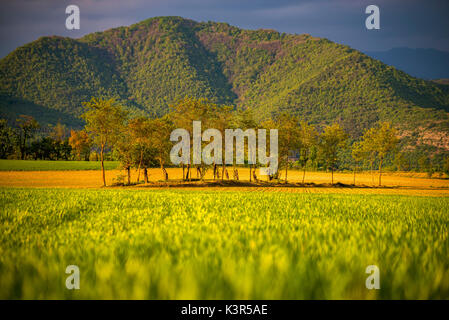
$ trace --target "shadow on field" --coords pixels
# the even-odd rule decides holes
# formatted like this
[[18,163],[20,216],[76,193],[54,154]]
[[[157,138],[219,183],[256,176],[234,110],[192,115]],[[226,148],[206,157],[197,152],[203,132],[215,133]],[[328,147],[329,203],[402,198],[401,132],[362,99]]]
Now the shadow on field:
[[270,181],[271,182],[258,180],[257,182],[229,180],[207,180],[201,181],[197,179],[193,179],[190,181],[176,180],[160,181],[144,183],[133,183],[129,185],[114,185],[111,187],[139,187],[143,188],[147,187],[152,188],[158,187],[163,188],[217,188],[215,187],[222,188],[224,187],[229,188],[235,187],[244,188],[262,188],[266,187],[271,188],[275,187],[276,188],[352,188],[361,189],[365,188],[374,189],[391,189],[398,188],[398,186],[374,186],[346,184],[338,182],[333,184],[329,183],[302,183]]

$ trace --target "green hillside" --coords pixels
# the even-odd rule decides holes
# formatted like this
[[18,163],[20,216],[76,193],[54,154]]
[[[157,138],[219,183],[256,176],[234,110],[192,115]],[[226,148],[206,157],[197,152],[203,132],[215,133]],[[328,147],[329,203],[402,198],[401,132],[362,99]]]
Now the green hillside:
[[284,111],[299,115],[312,123],[322,125],[339,120],[354,138],[379,120],[390,120],[401,128],[402,135],[414,143],[431,145],[436,148],[449,149],[449,86],[435,82],[418,79],[369,57],[349,47],[311,36],[286,34],[270,30],[243,30],[224,23],[201,23],[177,17],[159,17],[146,20],[134,25],[90,34],[80,39],[45,37],[19,48],[0,60],[0,116],[12,119],[20,113],[34,114],[38,120],[51,123],[60,121],[76,126],[81,123],[77,117],[82,111],[81,102],[89,100],[91,96],[114,96],[136,113],[159,116],[167,112],[169,104],[185,96],[206,97],[219,104],[233,104],[240,108],[252,108],[260,121]]

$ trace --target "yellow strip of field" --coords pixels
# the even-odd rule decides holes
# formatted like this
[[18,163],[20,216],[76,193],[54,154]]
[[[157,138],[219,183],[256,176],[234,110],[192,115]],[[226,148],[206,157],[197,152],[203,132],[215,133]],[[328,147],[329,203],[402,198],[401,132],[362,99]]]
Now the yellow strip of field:
[[[204,186],[199,182],[195,185],[181,186],[183,190],[190,189],[200,190],[241,191],[293,192],[322,193],[378,194],[401,194],[431,196],[449,196],[449,180],[440,178],[427,178],[425,174],[417,173],[385,173],[382,177],[382,188],[377,188],[378,180],[378,174],[362,173],[356,175],[356,187],[329,187],[331,177],[330,173],[322,172],[306,172],[305,183],[314,183],[319,186],[294,187],[288,186],[281,186],[271,187],[266,184],[256,184],[249,186],[230,186],[226,185],[210,187]],[[77,188],[98,188],[102,186],[101,171],[85,170],[87,171],[4,171],[0,172],[0,187],[36,187]],[[334,182],[349,185],[353,183],[353,175],[349,173],[334,173]],[[162,170],[156,168],[148,169],[150,182],[155,182],[163,180]],[[108,170],[106,174],[107,184],[112,185],[118,175],[125,175],[125,171],[115,170]],[[292,170],[288,172],[288,179],[290,183],[302,182],[303,172]],[[167,168],[169,180],[182,179],[182,168]],[[241,181],[249,181],[249,170],[240,168],[239,177]],[[135,186],[125,188],[160,188],[165,185],[140,184]],[[137,176],[137,171],[132,169],[132,182],[136,182]],[[209,171],[205,178],[211,181],[213,173]],[[192,178],[196,178],[196,173],[193,169]],[[143,172],[141,172],[139,180],[143,180]],[[170,188],[178,187],[172,184]]]

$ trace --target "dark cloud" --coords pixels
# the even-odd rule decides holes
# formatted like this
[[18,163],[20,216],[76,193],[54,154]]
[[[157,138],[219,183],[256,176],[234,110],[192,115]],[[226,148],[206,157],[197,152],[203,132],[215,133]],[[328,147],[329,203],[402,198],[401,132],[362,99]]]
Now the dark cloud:
[[[129,0],[125,1],[105,0],[33,0],[0,0],[0,56],[4,56],[18,46],[34,40],[43,35],[59,35],[77,38],[89,33],[124,25],[129,25],[151,17],[165,15],[176,15],[200,21],[221,21],[247,29],[269,28],[291,33],[307,33],[349,45],[360,50],[382,50],[394,47],[415,47],[435,48],[449,51],[449,0],[318,0],[148,0]],[[81,9],[81,31],[69,31],[65,29],[65,7],[70,4],[77,4]],[[366,30],[364,22],[366,17],[365,8],[370,4],[377,4],[381,9],[381,30]]]

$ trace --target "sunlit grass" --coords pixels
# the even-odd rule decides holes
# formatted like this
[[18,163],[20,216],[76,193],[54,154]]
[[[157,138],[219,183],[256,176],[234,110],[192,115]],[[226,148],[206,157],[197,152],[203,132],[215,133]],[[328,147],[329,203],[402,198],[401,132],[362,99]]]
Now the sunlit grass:
[[[57,160],[59,161],[39,160],[8,160],[0,159],[0,171],[41,171],[64,170],[101,170],[101,165],[99,161],[65,161]],[[116,169],[119,165],[119,161],[105,161],[105,169],[107,170]]]
[[[227,298],[231,299],[374,298],[449,298],[449,199],[403,196],[269,193],[259,192],[234,192],[194,191],[34,189],[0,189],[0,298],[83,298],[216,299]],[[73,291],[65,289],[65,267],[71,264],[79,265],[81,273],[81,290]],[[365,289],[365,267],[373,264],[380,267],[381,290]]]

